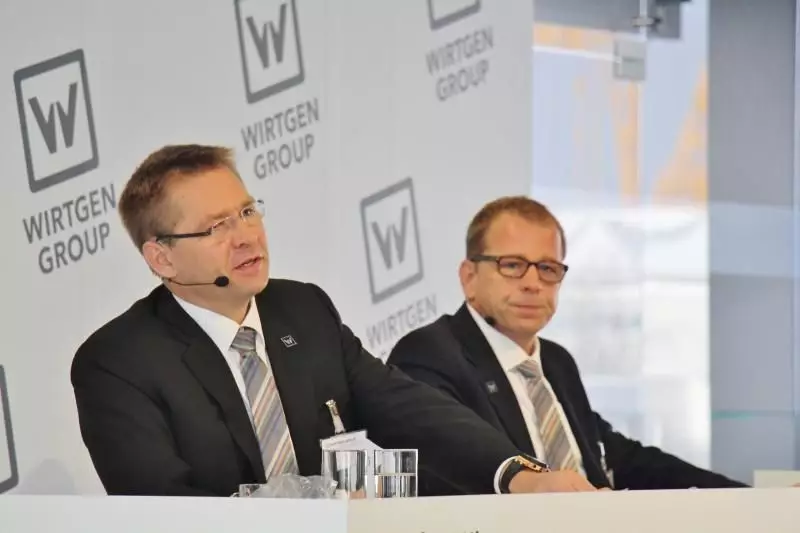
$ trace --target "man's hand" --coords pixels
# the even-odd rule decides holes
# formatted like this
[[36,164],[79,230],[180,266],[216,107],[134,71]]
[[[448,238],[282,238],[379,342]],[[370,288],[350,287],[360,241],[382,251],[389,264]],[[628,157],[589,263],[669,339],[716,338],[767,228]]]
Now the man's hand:
[[522,471],[512,478],[509,485],[509,491],[512,493],[535,493],[558,492],[592,492],[597,490],[588,480],[575,471],[569,470],[557,471],[538,473],[530,471]]

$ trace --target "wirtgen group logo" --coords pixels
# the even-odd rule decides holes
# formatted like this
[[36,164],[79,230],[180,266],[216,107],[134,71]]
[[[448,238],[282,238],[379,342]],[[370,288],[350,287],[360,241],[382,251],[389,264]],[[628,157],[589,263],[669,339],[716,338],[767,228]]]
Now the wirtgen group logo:
[[428,6],[429,20],[431,29],[436,30],[441,28],[479,11],[481,7],[481,0],[427,0]]
[[0,426],[0,456],[0,493],[6,492],[14,488],[19,482],[18,470],[12,429],[9,399],[6,377],[3,367],[0,364],[0,414],[2,414],[3,422]]
[[449,34],[442,43],[440,35],[453,32],[437,31],[454,24],[480,12],[481,8],[480,0],[426,0],[430,27],[439,43],[426,54],[426,63],[429,74],[435,78],[435,94],[440,101],[448,100],[486,83],[490,64],[487,52],[493,48],[494,36],[492,27],[488,26],[468,31],[454,39]]
[[[246,99],[248,103],[254,104],[299,85],[305,81],[306,76],[301,41],[299,0],[234,0]],[[241,128],[242,141],[246,152],[256,151],[252,161],[253,174],[260,179],[271,177],[297,166],[310,159],[316,142],[313,125],[320,121],[320,106],[317,96],[276,111],[272,111],[266,116]],[[310,2],[304,5],[307,10],[320,10],[324,7],[322,2]]]
[[423,276],[422,260],[412,178],[408,178],[361,200],[362,226],[366,251],[370,286],[373,303],[377,303],[389,297],[421,280]]
[[[13,75],[29,186],[31,192],[36,193],[96,169],[99,163],[98,146],[89,87],[88,69],[83,50],[79,49],[17,70]],[[107,186],[92,189],[73,197],[60,197],[56,202],[23,219],[23,225],[27,242],[38,247],[38,265],[42,273],[47,274],[75,263],[106,248],[106,243],[110,233],[110,223],[101,219],[116,208],[116,198],[113,182]]]
[[305,77],[296,4],[296,0],[235,0],[236,14],[247,101],[253,103],[302,83]]
[[13,74],[30,190],[36,192],[87,172],[98,166],[98,153],[86,65],[82,49],[18,70]]
[[[381,304],[381,315],[377,321],[366,326],[365,335],[370,352],[385,360],[394,343],[408,332],[434,320],[438,315],[436,293],[411,297],[402,291],[423,280],[423,267],[419,226],[412,178],[407,178],[363,199],[361,203],[362,227],[366,253],[371,297],[373,305]],[[386,300],[401,293],[407,295],[393,300],[392,309],[386,312],[384,304]]]

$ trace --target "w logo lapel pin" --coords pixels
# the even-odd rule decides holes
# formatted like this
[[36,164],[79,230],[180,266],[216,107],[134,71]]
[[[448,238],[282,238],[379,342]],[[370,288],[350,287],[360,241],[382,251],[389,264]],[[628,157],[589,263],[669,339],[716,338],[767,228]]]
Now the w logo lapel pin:
[[287,335],[282,337],[281,338],[281,342],[282,341],[285,347],[290,348],[296,346],[297,344],[296,340],[294,339],[292,335]]

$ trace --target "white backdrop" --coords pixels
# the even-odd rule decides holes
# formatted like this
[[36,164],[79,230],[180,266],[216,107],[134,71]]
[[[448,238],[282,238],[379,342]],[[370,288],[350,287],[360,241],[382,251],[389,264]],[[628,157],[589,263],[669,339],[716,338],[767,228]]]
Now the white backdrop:
[[3,346],[0,365],[7,378],[6,428],[9,444],[0,456],[0,489],[28,493],[81,493],[102,491],[80,438],[68,371],[75,348],[97,327],[126,308],[156,284],[129,242],[116,213],[116,201],[127,178],[144,155],[166,143],[207,142],[235,147],[241,171],[254,195],[265,198],[273,275],[316,282],[330,293],[346,321],[374,354],[383,355],[403,333],[456,308],[460,301],[456,272],[468,219],[481,204],[501,194],[527,193],[530,177],[530,56],[532,3],[483,0],[249,0],[200,3],[188,0],[126,2],[15,0],[0,6],[0,122],[0,154],[2,158],[5,297],[0,305]]

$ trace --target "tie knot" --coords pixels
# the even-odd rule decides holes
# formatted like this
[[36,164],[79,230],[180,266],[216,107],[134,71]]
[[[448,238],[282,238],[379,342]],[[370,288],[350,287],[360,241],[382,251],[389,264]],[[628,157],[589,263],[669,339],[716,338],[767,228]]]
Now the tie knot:
[[541,365],[536,361],[533,358],[529,358],[520,364],[516,367],[521,374],[525,377],[531,379],[537,379],[543,377],[543,371]]
[[256,332],[253,328],[247,327],[241,327],[237,333],[232,343],[231,347],[242,355],[255,351]]

